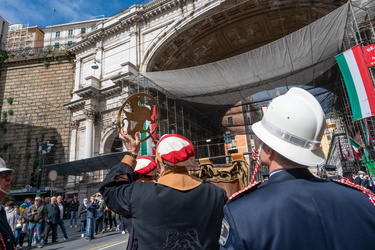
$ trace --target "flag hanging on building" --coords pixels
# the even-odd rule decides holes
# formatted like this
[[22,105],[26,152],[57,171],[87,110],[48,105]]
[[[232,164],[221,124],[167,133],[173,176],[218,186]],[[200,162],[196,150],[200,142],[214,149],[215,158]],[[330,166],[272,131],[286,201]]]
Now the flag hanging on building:
[[367,67],[371,67],[375,66],[375,44],[373,44],[366,46],[362,47],[362,48],[366,63],[367,63]]
[[359,150],[360,146],[353,138],[349,137],[348,137],[353,150],[355,155],[356,155],[357,158],[361,158],[361,154]]
[[363,118],[375,115],[375,92],[371,78],[366,64],[364,58],[362,50],[360,45],[358,45],[340,54],[335,57],[341,71],[346,87],[350,102],[352,112],[353,116],[353,120],[357,120]]
[[362,119],[364,120],[361,120],[364,132],[365,142],[367,146],[372,146],[373,143],[372,142],[370,131],[369,125],[367,119]]

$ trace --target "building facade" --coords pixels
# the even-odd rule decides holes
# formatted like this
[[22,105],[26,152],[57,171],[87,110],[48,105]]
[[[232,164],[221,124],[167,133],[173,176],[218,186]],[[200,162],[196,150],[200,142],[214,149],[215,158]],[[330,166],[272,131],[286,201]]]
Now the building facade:
[[52,46],[56,49],[65,49],[73,44],[82,36],[96,29],[96,24],[107,19],[103,17],[99,18],[94,18],[89,20],[69,23],[46,26],[43,30],[45,34],[44,43],[44,47],[48,46]]
[[0,15],[0,50],[5,50],[6,43],[8,34],[9,23],[3,18]]
[[21,50],[33,48],[42,48],[44,41],[44,33],[41,27],[35,26],[29,27],[28,25],[18,24],[13,24],[9,26],[8,36],[7,39],[6,50],[9,51]]

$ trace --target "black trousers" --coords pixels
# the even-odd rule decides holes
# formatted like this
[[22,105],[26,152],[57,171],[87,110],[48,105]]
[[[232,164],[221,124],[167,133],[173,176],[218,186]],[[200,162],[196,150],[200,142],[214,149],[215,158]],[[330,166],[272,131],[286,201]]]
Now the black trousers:
[[52,230],[52,242],[56,242],[57,223],[53,223],[49,222],[49,224],[47,221],[47,225],[45,230],[44,239],[44,243],[47,243],[48,241],[48,237],[51,230]]

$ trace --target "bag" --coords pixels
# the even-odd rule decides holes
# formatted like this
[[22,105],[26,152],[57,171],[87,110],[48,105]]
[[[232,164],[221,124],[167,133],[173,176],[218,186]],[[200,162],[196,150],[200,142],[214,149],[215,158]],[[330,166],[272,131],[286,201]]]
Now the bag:
[[22,224],[21,223],[17,223],[15,228],[18,229],[18,228],[22,228]]

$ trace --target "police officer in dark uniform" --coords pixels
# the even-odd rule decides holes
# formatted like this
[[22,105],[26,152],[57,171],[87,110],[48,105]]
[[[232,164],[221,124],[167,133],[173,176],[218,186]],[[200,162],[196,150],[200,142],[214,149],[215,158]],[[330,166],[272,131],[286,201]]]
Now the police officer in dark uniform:
[[[11,228],[7,220],[6,213],[4,207],[0,206],[0,249],[13,250],[15,249],[15,239],[12,232]],[[0,159],[0,202],[2,202],[5,197],[9,194],[10,194],[10,190],[13,170],[6,167],[5,161],[1,158]]]
[[325,117],[319,102],[308,92],[300,88],[291,88],[287,93],[274,99],[270,104],[261,121],[256,123],[252,127],[254,132],[262,142],[259,154],[261,163],[269,167],[270,178],[267,184],[260,187],[256,184],[251,185],[230,199],[224,208],[224,217],[220,239],[221,249],[302,249],[306,250],[343,249],[373,249],[375,245],[375,195],[366,191],[348,187],[344,181],[328,181],[315,177],[307,168],[325,165],[324,155],[320,146],[320,142],[325,128]]
[[336,168],[335,166],[326,164],[324,167],[327,178],[326,176],[326,180],[336,180],[340,179],[340,177],[336,175]]

